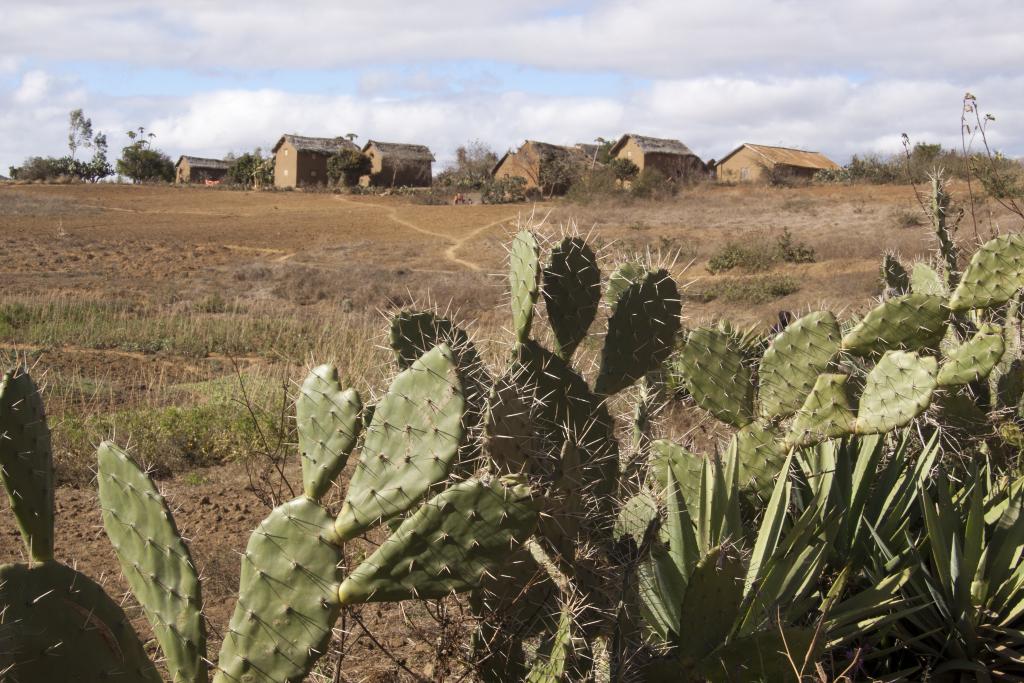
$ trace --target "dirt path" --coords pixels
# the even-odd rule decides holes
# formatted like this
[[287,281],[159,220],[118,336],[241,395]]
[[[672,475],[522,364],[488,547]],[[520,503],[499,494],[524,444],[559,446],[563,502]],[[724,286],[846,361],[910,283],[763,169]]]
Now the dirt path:
[[386,213],[389,220],[419,233],[445,240],[450,243],[443,253],[446,260],[452,263],[477,272],[482,270],[481,265],[477,262],[459,258],[456,254],[465,243],[487,230],[515,219],[515,215],[500,219],[474,229],[463,236],[457,238],[447,234],[427,229],[399,216],[397,208],[393,206],[384,206],[376,204],[361,204],[343,196],[338,196],[337,199],[348,204],[362,208],[370,207],[382,210]]

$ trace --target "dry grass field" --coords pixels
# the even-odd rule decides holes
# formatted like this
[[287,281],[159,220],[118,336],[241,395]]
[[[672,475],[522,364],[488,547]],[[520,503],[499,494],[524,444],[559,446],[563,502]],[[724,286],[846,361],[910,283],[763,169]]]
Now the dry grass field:
[[[429,301],[454,309],[482,341],[483,352],[493,359],[498,354],[486,341],[504,335],[503,246],[517,221],[542,220],[553,235],[571,222],[604,247],[607,265],[636,252],[668,264],[685,289],[684,324],[690,327],[721,316],[746,325],[769,325],[781,309],[799,311],[822,305],[852,313],[867,307],[878,292],[878,262],[887,249],[909,258],[927,258],[932,247],[927,224],[910,186],[838,186],[785,189],[705,186],[666,201],[575,205],[559,201],[532,206],[423,206],[402,198],[290,192],[247,193],[212,189],[113,185],[7,185],[0,185],[0,355],[27,359],[44,382],[58,462],[59,556],[123,592],[113,554],[103,534],[90,471],[94,445],[107,436],[129,445],[137,457],[156,468],[207,581],[204,589],[215,644],[232,608],[238,579],[238,552],[266,511],[266,498],[283,492],[261,475],[266,462],[289,452],[286,392],[312,361],[337,363],[344,377],[368,395],[380,390],[392,370],[384,343],[387,311]],[[340,680],[404,680],[434,662],[436,642],[417,631],[425,616],[372,605],[361,616],[378,643],[358,629]],[[765,257],[752,266],[712,275],[708,262],[730,242]],[[985,203],[976,210],[978,234],[1021,229],[1018,220]],[[770,258],[784,230],[815,253],[813,262],[792,263]],[[9,515],[0,514],[0,562],[16,558],[21,551]],[[960,239],[973,240],[975,227],[968,216],[960,226]],[[326,658],[322,680],[328,680],[333,658]],[[294,475],[294,456],[285,467]]]

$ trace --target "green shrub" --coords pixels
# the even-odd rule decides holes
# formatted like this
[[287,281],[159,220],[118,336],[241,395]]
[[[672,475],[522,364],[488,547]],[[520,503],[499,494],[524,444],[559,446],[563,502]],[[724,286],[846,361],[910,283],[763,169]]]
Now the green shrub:
[[763,246],[748,246],[733,242],[729,242],[710,258],[706,267],[709,272],[716,274],[738,268],[748,272],[755,272],[768,270],[774,261],[774,254],[768,249]]
[[632,180],[637,177],[640,171],[638,166],[629,159],[621,158],[615,158],[609,162],[608,167],[616,179],[622,182]]
[[614,171],[607,167],[598,167],[583,174],[567,191],[566,198],[576,203],[585,204],[604,199],[625,197],[626,193],[618,182]]
[[656,168],[646,168],[636,176],[632,184],[631,191],[634,197],[648,199],[665,199],[676,195],[679,189],[678,183]]
[[783,261],[789,263],[811,263],[815,262],[815,250],[804,243],[795,241],[789,229],[785,228],[782,233],[777,239],[776,248],[779,258]]
[[525,178],[509,176],[497,179],[493,179],[484,184],[482,190],[482,203],[489,204],[498,204],[522,202],[527,199],[526,183]]
[[776,239],[775,244],[765,244],[763,239],[749,240],[745,243],[735,242],[728,242],[710,258],[706,267],[708,271],[714,274],[738,268],[746,272],[761,272],[770,269],[775,262],[780,261],[788,263],[813,263],[815,259],[815,250],[806,244],[795,240],[787,227]]
[[346,186],[354,186],[358,184],[361,177],[370,173],[373,164],[367,155],[356,149],[343,149],[329,157],[327,163],[327,175],[332,184],[340,184]]
[[801,289],[798,281],[790,276],[776,275],[762,275],[749,277],[727,278],[712,283],[705,288],[687,296],[697,301],[705,303],[715,300],[720,300],[728,303],[759,304],[767,303],[797,292]]
[[130,440],[134,445],[133,451],[140,460],[154,469],[158,476],[165,476],[188,469],[248,458],[262,447],[258,429],[244,405],[226,401],[193,406],[131,409],[109,414],[65,415],[54,433],[57,472],[60,483],[83,484],[94,478],[95,444],[117,433],[119,439]]

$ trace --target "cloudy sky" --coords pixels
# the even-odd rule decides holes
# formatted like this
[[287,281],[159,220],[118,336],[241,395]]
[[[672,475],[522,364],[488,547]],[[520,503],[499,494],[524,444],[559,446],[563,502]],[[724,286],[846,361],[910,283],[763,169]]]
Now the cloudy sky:
[[0,173],[30,154],[65,154],[68,110],[81,107],[109,137],[114,153],[125,143],[124,131],[142,125],[157,134],[156,144],[173,157],[183,153],[212,156],[270,146],[285,132],[427,143],[444,162],[458,144],[476,137],[501,151],[527,138],[568,143],[632,132],[680,138],[704,158],[720,157],[741,141],[819,149],[842,161],[861,151],[897,152],[903,131],[914,139],[959,144],[960,99],[966,90],[978,95],[982,110],[996,115],[990,138],[1009,155],[1024,156],[1024,1],[862,0],[685,0],[520,0],[499,3],[476,0],[353,2],[349,0],[200,0],[0,1]]

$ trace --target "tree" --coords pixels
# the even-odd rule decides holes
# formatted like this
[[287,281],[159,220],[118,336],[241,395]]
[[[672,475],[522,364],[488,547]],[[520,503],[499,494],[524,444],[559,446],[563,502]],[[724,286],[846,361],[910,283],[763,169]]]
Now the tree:
[[[74,179],[95,182],[112,174],[113,170],[107,159],[107,136],[101,132],[94,132],[91,120],[85,116],[82,109],[74,109],[69,114],[68,148],[71,154],[61,157],[28,157],[20,167],[10,167],[11,177],[24,180],[36,180],[45,181]],[[89,147],[94,150],[92,159],[87,163],[76,158],[77,150]]]
[[616,139],[609,139],[599,136],[594,140],[598,145],[598,149],[595,158],[598,163],[608,164],[612,161],[611,152],[612,147],[616,144]]
[[622,158],[611,159],[608,165],[617,180],[623,182],[634,179],[639,173],[639,168],[635,163],[628,159]]
[[479,189],[490,180],[490,173],[498,160],[498,156],[495,151],[479,140],[472,140],[465,145],[458,147],[455,152],[455,161],[446,168],[438,175],[437,184],[444,186],[450,186],[462,189]]
[[160,181],[169,182],[174,179],[174,165],[168,156],[159,150],[152,147],[151,142],[155,134],[146,132],[143,126],[135,130],[126,132],[132,143],[122,149],[122,156],[117,162],[117,172],[129,178],[134,182]]
[[368,156],[355,149],[343,149],[330,157],[327,162],[327,172],[329,180],[333,183],[350,187],[358,184],[360,176],[369,174],[372,167],[372,163]]
[[260,190],[263,186],[273,184],[274,176],[275,159],[273,156],[263,157],[261,148],[256,148],[253,152],[240,155],[236,158],[232,157],[232,163],[227,172],[227,176],[232,183]]
[[68,145],[72,158],[74,158],[79,147],[87,148],[93,146],[93,131],[91,119],[85,117],[82,108],[72,110],[69,114],[69,122]]

